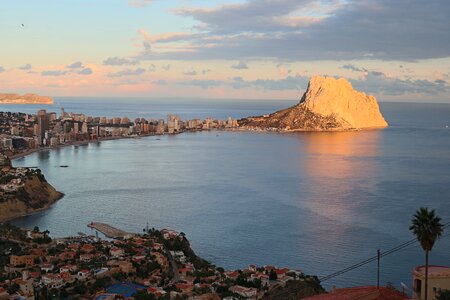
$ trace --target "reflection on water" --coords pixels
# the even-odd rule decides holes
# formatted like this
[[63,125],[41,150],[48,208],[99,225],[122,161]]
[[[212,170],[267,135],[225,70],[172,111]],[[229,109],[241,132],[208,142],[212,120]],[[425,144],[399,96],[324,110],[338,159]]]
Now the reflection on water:
[[343,220],[350,218],[355,208],[363,199],[355,199],[352,195],[356,189],[362,188],[370,191],[376,184],[377,165],[375,159],[378,155],[379,139],[383,131],[376,130],[372,131],[308,133],[302,136],[302,142],[306,145],[301,150],[304,156],[302,166],[308,181],[312,201],[308,201],[308,208],[318,214],[332,220],[338,219]]

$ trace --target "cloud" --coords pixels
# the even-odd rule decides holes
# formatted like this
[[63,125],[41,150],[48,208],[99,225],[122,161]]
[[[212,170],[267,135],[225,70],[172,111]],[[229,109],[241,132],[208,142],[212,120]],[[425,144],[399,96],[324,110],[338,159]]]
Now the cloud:
[[292,71],[291,69],[287,69],[290,67],[287,65],[281,64],[277,64],[277,67],[279,75],[284,77],[290,74]]
[[437,80],[433,81],[418,79],[416,80],[395,78],[389,77],[382,72],[374,71],[368,71],[361,79],[350,79],[350,81],[355,88],[364,92],[377,95],[397,96],[407,94],[413,94],[436,95],[442,93],[449,92],[450,90],[449,86],[445,82]]
[[226,83],[222,81],[214,80],[193,80],[185,82],[184,83],[184,84],[194,86],[200,87],[204,89],[208,89],[212,87],[223,86],[221,85],[226,85]]
[[345,69],[350,70],[354,72],[367,72],[367,70],[363,68],[362,69],[351,64],[347,64],[340,67],[343,69]]
[[241,61],[240,62],[236,64],[231,66],[234,69],[242,70],[243,69],[248,69],[248,65],[245,62]]
[[66,75],[68,72],[64,70],[45,70],[41,72],[41,75],[44,76],[59,76]]
[[298,76],[289,76],[285,78],[277,80],[269,79],[259,79],[249,82],[252,86],[266,90],[300,90],[304,89],[309,79],[308,77]]
[[164,80],[160,79],[161,80],[156,80],[151,83],[153,83],[159,85],[164,85],[168,83]]
[[5,68],[2,66],[0,66],[0,73],[5,72]]
[[93,73],[93,70],[90,68],[85,68],[83,69],[78,71],[77,74],[84,75],[89,75]]
[[300,76],[290,76],[283,79],[278,80],[264,79],[250,80],[250,81],[245,80],[241,77],[234,77],[228,80],[193,80],[182,83],[186,85],[190,85],[200,87],[204,89],[208,89],[212,87],[223,86],[228,86],[238,90],[245,88],[254,88],[266,90],[301,90],[305,88],[308,82],[308,77]]
[[107,76],[112,78],[114,77],[133,76],[143,74],[146,70],[142,68],[139,68],[135,69],[124,69],[120,71],[113,73],[108,73]]
[[[243,3],[207,8],[183,8],[175,11],[179,15],[194,19],[197,23],[190,33],[168,33],[161,35],[143,35],[145,47],[140,59],[272,59],[288,61],[301,60],[341,60],[366,59],[411,61],[425,59],[450,57],[450,32],[447,25],[450,18],[450,2],[446,0],[437,0],[430,3],[419,0],[408,0],[350,1],[292,0],[248,0]],[[162,46],[169,43],[177,42],[178,48]]]
[[84,66],[82,62],[78,61],[66,66],[67,69],[77,69],[84,68]]
[[185,75],[192,76],[196,76],[198,74],[197,71],[193,70],[190,70],[182,73]]
[[129,5],[133,7],[143,7],[151,3],[152,2],[154,1],[152,0],[128,0]]
[[32,65],[30,64],[26,64],[21,66],[18,68],[21,70],[30,70],[32,69]]
[[130,65],[135,65],[139,63],[139,61],[135,59],[122,57],[109,57],[103,61],[103,65],[115,66]]

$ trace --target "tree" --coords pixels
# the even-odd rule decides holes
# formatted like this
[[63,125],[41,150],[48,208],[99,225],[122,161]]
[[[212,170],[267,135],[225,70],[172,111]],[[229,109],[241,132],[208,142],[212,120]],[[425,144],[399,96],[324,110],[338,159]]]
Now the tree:
[[272,269],[271,268],[269,275],[269,280],[273,281],[276,280],[277,280],[278,277],[276,272]]
[[450,290],[445,290],[440,292],[439,293],[437,297],[436,300],[450,300]]
[[415,213],[412,219],[412,224],[409,229],[415,235],[421,246],[425,252],[425,300],[428,300],[428,273],[429,257],[429,253],[432,249],[437,239],[442,235],[443,231],[443,226],[440,221],[442,220],[437,216],[434,210],[429,211],[428,208],[422,207]]

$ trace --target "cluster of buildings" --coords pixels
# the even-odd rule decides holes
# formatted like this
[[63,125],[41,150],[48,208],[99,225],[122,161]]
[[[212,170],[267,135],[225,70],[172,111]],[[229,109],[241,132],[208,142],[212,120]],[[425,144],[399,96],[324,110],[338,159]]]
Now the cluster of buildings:
[[309,279],[300,272],[286,268],[280,269],[270,266],[258,267],[252,264],[244,270],[228,271],[218,268],[195,256],[183,234],[179,234],[172,230],[153,230],[143,235],[131,235],[126,239],[103,240],[93,236],[80,236],[53,240],[38,244],[34,241],[46,234],[38,231],[27,231],[27,241],[20,245],[21,249],[12,253],[10,249],[0,255],[8,257],[7,264],[3,265],[0,274],[0,299],[43,299],[49,294],[61,297],[69,295],[78,299],[133,299],[133,293],[151,294],[157,299],[261,299],[266,292],[274,288],[280,288],[290,281]]
[[55,112],[49,112],[40,109],[35,115],[31,115],[22,113],[0,112],[0,150],[17,151],[42,147],[53,147],[79,141],[85,141],[109,138],[128,137],[142,135],[152,135],[175,134],[187,131],[192,131],[234,128],[238,127],[238,122],[230,117],[226,120],[218,120],[207,118],[203,120],[195,119],[184,121],[177,115],[168,115],[167,120],[138,118],[131,120],[126,117],[116,117],[112,118],[87,116],[83,114],[68,113],[61,109],[60,116]]
[[9,159],[6,155],[0,153],[0,202],[6,201],[14,196],[17,191],[24,186],[25,181],[33,176],[39,172],[38,170],[27,168],[13,168]]

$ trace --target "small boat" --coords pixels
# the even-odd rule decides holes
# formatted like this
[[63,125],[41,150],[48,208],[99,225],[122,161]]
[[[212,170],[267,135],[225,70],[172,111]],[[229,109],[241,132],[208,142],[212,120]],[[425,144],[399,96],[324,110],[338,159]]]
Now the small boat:
[[69,166],[67,165],[60,165],[61,168],[67,168]]

